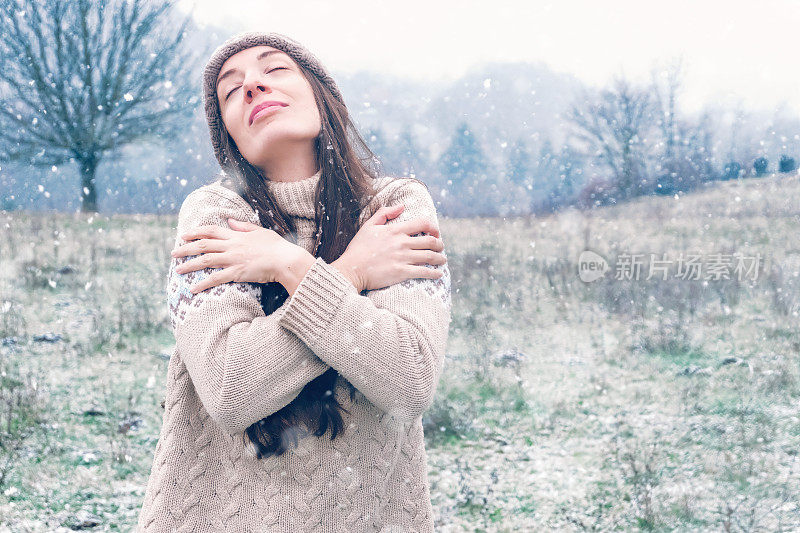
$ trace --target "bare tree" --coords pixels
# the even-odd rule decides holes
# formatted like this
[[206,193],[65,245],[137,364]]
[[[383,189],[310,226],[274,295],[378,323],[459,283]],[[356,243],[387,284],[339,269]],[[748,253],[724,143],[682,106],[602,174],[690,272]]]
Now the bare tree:
[[657,67],[652,70],[652,90],[657,111],[657,122],[662,138],[655,171],[657,184],[656,191],[663,194],[672,194],[679,191],[688,191],[713,178],[714,171],[710,161],[713,156],[711,152],[708,125],[702,122],[709,117],[702,118],[696,123],[681,118],[677,110],[679,95],[681,91],[684,67],[682,58],[672,59],[665,67]]
[[676,118],[677,99],[682,83],[683,63],[682,59],[673,59],[664,69],[656,68],[651,73],[655,103],[659,112],[658,124],[661,130],[664,141],[664,158],[668,160],[674,156],[675,146],[678,141],[676,129]]
[[618,76],[613,83],[611,88],[602,90],[598,98],[593,98],[585,94],[581,97],[581,101],[571,106],[566,115],[574,129],[570,134],[583,143],[586,153],[597,157],[602,165],[608,167],[619,199],[625,199],[643,194],[647,189],[647,160],[650,154],[650,149],[648,136],[653,126],[653,105],[651,96],[647,90],[632,87],[624,77]]
[[721,166],[718,151],[718,146],[720,143],[716,130],[716,121],[711,110],[706,109],[698,116],[694,130],[695,141],[692,143],[703,156],[702,164],[705,181],[709,181],[719,179]]
[[0,161],[20,162],[38,167],[77,163],[80,169],[82,212],[97,212],[96,170],[102,158],[126,144],[145,139],[167,139],[177,131],[181,121],[199,101],[191,86],[191,78],[196,69],[194,52],[180,45],[191,19],[189,15],[180,26],[175,25],[174,1],[152,2],[145,0],[0,0],[3,15],[0,19]]

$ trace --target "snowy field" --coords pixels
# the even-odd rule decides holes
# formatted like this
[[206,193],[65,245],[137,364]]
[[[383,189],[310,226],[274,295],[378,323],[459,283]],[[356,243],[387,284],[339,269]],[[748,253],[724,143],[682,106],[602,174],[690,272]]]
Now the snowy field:
[[[800,276],[800,179],[794,174],[720,182],[682,197],[643,197],[626,204],[583,212],[568,210],[547,218],[440,220],[452,276],[453,317],[446,367],[434,405],[424,417],[431,488],[438,531],[800,531],[800,368]],[[167,364],[173,340],[163,294],[176,217],[52,215],[1,212],[0,255],[0,531],[131,531],[135,526],[159,430]],[[617,280],[613,269],[597,282],[583,282],[578,275],[578,255],[588,248],[617,266],[626,254],[665,254],[671,261],[684,254],[761,256],[756,275],[687,279],[656,276]]]

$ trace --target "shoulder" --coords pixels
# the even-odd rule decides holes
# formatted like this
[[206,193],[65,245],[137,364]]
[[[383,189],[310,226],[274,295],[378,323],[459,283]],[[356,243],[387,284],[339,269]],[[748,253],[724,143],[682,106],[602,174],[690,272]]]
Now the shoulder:
[[388,202],[395,196],[399,194],[408,194],[430,196],[427,184],[415,177],[405,177],[385,176],[375,180],[374,185],[376,192],[374,200]]
[[382,207],[404,203],[410,214],[417,211],[419,215],[430,215],[436,218],[435,204],[427,186],[423,181],[412,177],[403,177],[385,176],[374,180],[373,186],[375,192],[361,213],[360,222],[364,221]]
[[[434,201],[426,184],[415,178],[402,178],[386,177],[376,180],[376,188],[382,187],[370,203],[367,209],[362,212],[362,223],[381,207],[403,203],[405,207],[399,216],[389,222],[389,224],[419,218],[426,218],[432,221],[436,227],[440,227]],[[443,304],[449,312],[451,305],[451,296],[450,273],[448,264],[434,265],[425,263],[426,267],[442,271],[442,276],[438,278],[411,278],[391,286],[366,292],[373,298],[381,294],[391,295],[399,288],[403,289],[420,290],[426,295]],[[446,257],[444,250],[440,252]],[[397,296],[388,296],[392,298]]]
[[182,203],[179,217],[184,218],[194,213],[214,211],[226,212],[227,216],[240,217],[245,220],[255,223],[259,222],[256,212],[242,196],[233,190],[229,182],[223,177],[218,177],[215,181],[199,187],[190,192]]

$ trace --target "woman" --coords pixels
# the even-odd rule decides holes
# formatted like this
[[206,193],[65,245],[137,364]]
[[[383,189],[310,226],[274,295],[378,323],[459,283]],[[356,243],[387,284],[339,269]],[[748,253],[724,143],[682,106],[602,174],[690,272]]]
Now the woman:
[[[283,35],[249,32],[232,37],[215,51],[204,69],[204,102],[213,148],[223,170],[221,179],[192,191],[181,206],[167,290],[176,346],[168,368],[164,418],[138,524],[139,531],[288,531],[433,531],[421,416],[432,401],[443,364],[450,319],[450,279],[433,200],[422,181],[378,176],[363,163],[374,159],[352,123],[338,87],[318,60],[298,43]],[[353,146],[360,146],[369,157],[359,158]]]

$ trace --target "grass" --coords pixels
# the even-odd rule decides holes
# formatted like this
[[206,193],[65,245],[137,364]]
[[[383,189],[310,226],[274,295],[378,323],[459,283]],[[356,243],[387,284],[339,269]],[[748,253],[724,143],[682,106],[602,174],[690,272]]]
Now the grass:
[[[423,418],[437,531],[799,530],[800,475],[796,463],[800,432],[796,404],[800,389],[800,339],[796,326],[800,295],[795,276],[800,215],[795,201],[800,191],[796,175],[729,182],[679,198],[641,198],[625,204],[582,213],[570,210],[546,218],[440,220],[453,276],[453,317],[446,365],[434,403]],[[130,531],[136,521],[160,428],[167,360],[173,344],[163,292],[175,217],[48,215],[1,213],[10,238],[0,241],[0,335],[1,400],[0,411],[0,465],[10,465],[0,485],[0,530],[50,531],[69,526],[81,509],[100,517],[95,531]],[[742,283],[600,280],[588,285],[577,278],[577,257],[585,246],[611,260],[620,253],[759,252],[766,258],[763,272],[781,272]],[[525,355],[518,363],[501,362],[497,356],[512,349]],[[56,343],[33,341],[43,332],[63,335]]]

